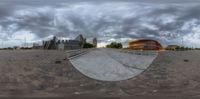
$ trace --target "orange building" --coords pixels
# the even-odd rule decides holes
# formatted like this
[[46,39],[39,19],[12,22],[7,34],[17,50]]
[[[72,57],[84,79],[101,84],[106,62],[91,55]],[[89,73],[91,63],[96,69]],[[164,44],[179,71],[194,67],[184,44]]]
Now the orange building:
[[129,42],[129,48],[135,50],[162,50],[162,45],[157,41],[149,39],[143,39],[141,40],[134,40]]

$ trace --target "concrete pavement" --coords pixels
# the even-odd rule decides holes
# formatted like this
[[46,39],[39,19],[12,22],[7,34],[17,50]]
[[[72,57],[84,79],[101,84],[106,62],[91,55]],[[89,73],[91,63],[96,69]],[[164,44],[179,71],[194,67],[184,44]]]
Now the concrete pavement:
[[117,81],[129,79],[134,77],[138,75],[146,69],[148,68],[148,67],[153,61],[157,56],[157,54],[153,54],[147,55],[139,54],[141,55],[136,54],[124,53],[119,50],[111,49],[98,49],[91,51],[88,53],[76,58],[74,58],[70,60],[74,67],[78,70],[83,74],[89,77],[97,80],[106,81]]

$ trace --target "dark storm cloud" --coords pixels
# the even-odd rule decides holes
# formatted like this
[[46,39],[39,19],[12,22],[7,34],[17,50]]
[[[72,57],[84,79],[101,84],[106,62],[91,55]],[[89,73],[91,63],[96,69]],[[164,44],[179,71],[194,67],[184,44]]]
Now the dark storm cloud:
[[197,35],[189,45],[193,44],[196,46],[200,46],[200,44],[197,44],[199,38],[200,26],[200,20],[199,22],[200,14],[200,6],[196,0],[189,1],[183,0],[147,0],[126,0],[122,1],[118,0],[89,0],[85,1],[77,0],[55,0],[0,0],[0,39],[11,38],[16,34],[20,32],[28,32],[34,35],[34,40],[41,39],[45,38],[51,35],[55,35],[61,37],[74,37],[78,35],[78,34],[82,34],[87,37],[98,37],[100,42],[109,42],[113,40],[119,41],[126,42],[130,39],[134,39],[149,38],[158,40],[164,44],[180,44],[180,38],[192,38],[193,34]]
[[[8,16],[12,14],[13,11],[11,9],[7,9],[7,6],[5,5],[1,5],[0,3],[0,18],[3,18],[4,16]],[[12,8],[11,6],[10,8]],[[14,9],[14,8],[13,7],[13,9]]]

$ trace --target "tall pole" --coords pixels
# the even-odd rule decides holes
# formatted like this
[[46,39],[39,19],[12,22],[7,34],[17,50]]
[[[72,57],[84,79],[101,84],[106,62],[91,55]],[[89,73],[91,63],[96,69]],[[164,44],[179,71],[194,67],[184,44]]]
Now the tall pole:
[[184,46],[183,41],[183,36],[182,39],[182,48]]
[[2,49],[3,47],[3,39],[2,41]]
[[24,47],[26,47],[26,36],[24,39]]

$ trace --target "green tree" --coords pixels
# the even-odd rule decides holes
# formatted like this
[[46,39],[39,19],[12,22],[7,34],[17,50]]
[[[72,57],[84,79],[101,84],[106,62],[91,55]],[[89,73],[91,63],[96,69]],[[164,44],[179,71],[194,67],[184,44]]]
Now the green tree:
[[113,42],[112,43],[105,46],[108,48],[122,48],[123,47],[121,43]]
[[88,43],[84,43],[83,48],[93,48],[95,46],[92,44]]

